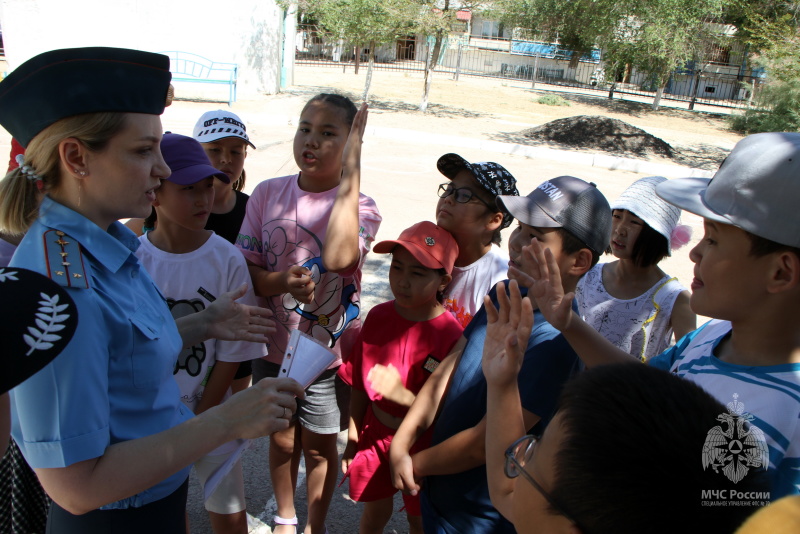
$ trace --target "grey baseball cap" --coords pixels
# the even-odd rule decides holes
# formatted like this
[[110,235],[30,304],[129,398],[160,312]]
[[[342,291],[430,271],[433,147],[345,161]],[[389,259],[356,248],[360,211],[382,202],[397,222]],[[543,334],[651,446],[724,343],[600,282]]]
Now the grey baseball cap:
[[496,202],[524,224],[542,228],[564,228],[585,244],[588,248],[601,255],[609,246],[612,224],[611,209],[607,200],[594,184],[571,176],[560,176],[544,182],[526,196],[498,196]]
[[658,185],[655,191],[661,198],[685,210],[711,220],[735,226],[760,237],[788,246],[800,247],[800,210],[796,207],[800,196],[800,134],[772,132],[751,135],[738,142],[712,178],[685,178],[669,180]]

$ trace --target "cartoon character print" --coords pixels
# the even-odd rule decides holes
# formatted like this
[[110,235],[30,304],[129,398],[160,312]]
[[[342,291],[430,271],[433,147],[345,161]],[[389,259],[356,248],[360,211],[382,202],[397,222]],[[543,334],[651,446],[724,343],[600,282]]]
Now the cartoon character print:
[[[308,304],[300,303],[289,293],[268,299],[268,306],[274,312],[276,321],[288,331],[296,327],[309,334],[329,347],[333,347],[348,325],[360,315],[360,303],[356,286],[351,283],[345,285],[343,279],[336,273],[328,272],[322,263],[322,242],[313,232],[292,220],[278,219],[269,222],[262,227],[264,240],[263,246],[267,269],[276,271],[285,270],[290,265],[301,265],[311,271],[311,277],[315,284],[314,299]],[[295,235],[291,235],[287,228],[295,230]],[[285,346],[278,349],[285,350]]]
[[[201,342],[188,348],[184,348],[179,355],[174,368],[174,375],[183,369],[191,376],[195,377],[199,375],[202,369],[206,356],[206,350],[205,343]],[[201,311],[205,309],[205,305],[201,299],[181,300],[176,300],[171,298],[167,298],[167,303],[175,320]]]

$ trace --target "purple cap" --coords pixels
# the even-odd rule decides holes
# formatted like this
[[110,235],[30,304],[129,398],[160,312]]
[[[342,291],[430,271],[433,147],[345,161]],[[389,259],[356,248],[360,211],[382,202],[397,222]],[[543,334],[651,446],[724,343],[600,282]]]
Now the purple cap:
[[180,185],[188,185],[196,183],[209,177],[215,177],[226,183],[230,183],[229,177],[211,165],[207,155],[199,142],[190,137],[168,132],[163,135],[161,143],[161,152],[172,173],[167,180]]
[[611,209],[607,200],[594,184],[571,176],[560,176],[542,183],[536,189],[526,196],[499,196],[497,202],[504,207],[521,222],[530,226],[544,228],[564,228],[596,253],[601,254],[609,247],[612,224]]

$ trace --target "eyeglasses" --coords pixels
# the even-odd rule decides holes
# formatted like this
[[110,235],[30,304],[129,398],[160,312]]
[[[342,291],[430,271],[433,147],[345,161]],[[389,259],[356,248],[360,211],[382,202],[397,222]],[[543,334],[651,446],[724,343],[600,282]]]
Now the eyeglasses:
[[562,515],[576,526],[583,532],[588,532],[580,526],[580,525],[531,475],[524,468],[525,464],[531,462],[535,448],[539,438],[532,435],[525,435],[517,440],[506,450],[505,455],[506,459],[504,471],[507,478],[516,478],[521,474],[545,499],[555,511]]
[[474,199],[485,205],[490,211],[495,212],[500,211],[497,207],[489,204],[479,197],[471,190],[467,188],[457,188],[453,187],[452,183],[442,183],[438,189],[438,196],[441,198],[445,198],[453,194],[454,198],[457,203],[467,203]]

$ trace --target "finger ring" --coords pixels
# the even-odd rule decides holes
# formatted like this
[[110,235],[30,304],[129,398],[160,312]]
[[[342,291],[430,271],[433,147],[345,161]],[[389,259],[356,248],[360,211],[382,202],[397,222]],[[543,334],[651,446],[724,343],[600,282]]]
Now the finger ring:
[[283,413],[282,418],[286,418],[287,410],[287,409],[284,405],[283,410],[284,410]]

